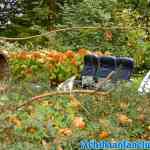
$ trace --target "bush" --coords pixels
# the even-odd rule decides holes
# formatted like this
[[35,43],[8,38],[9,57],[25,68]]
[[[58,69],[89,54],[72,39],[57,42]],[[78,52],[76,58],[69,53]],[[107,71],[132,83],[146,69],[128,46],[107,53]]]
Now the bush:
[[[90,52],[89,51],[84,49],[79,49],[78,52],[74,52],[70,50],[67,51],[63,53],[62,52],[52,51],[35,51],[29,52],[25,51],[19,52],[10,52],[9,56],[10,58],[10,63],[12,70],[13,79],[18,80],[22,79],[35,82],[40,81],[46,81],[46,82],[50,81],[52,85],[57,84],[65,80],[71,76],[75,74],[78,78],[80,75],[80,73],[83,66],[83,59],[86,54]],[[98,52],[97,54],[104,55],[108,55],[111,54],[107,52],[105,53]]]

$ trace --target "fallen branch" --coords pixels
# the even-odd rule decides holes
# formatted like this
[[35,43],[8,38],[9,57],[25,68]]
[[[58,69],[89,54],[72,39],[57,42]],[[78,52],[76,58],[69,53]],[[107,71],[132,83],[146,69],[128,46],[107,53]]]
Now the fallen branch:
[[[53,92],[50,92],[46,93],[36,96],[32,97],[31,100],[29,100],[26,102],[18,106],[17,106],[15,110],[17,110],[27,105],[29,105],[35,101],[40,101],[44,100],[42,98],[50,96],[57,96],[66,95],[70,95],[70,93],[68,90],[67,92],[61,91],[57,91]],[[108,96],[109,93],[107,92],[98,92],[94,93],[94,90],[73,90],[71,94],[77,94],[92,95],[107,96]]]

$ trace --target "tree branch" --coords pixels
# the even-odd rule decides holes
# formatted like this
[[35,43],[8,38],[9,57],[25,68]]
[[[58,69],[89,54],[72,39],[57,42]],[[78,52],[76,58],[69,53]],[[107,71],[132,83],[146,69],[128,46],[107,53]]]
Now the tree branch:
[[[12,38],[4,37],[0,37],[0,40],[13,41],[28,40],[33,38],[45,36],[55,32],[59,32],[70,31],[76,30],[89,29],[93,29],[93,30],[97,29],[106,30],[117,29],[126,30],[130,30],[129,26],[128,28],[120,27],[104,27],[96,26],[98,27],[94,26],[89,27],[91,26],[88,27],[74,27],[68,28],[58,29],[52,30],[48,32],[41,34],[27,37],[23,38]],[[132,30],[136,29],[140,29],[143,27],[139,28],[131,28]]]

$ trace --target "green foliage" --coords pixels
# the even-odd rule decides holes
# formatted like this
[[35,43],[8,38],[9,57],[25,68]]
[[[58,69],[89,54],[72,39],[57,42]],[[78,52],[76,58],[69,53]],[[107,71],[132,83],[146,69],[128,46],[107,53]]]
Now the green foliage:
[[[76,50],[82,47],[92,50],[100,50],[105,51],[109,50],[115,55],[131,56],[135,59],[137,70],[141,71],[142,68],[149,68],[148,64],[149,62],[148,54],[149,28],[149,5],[147,1],[137,0],[132,1],[112,0],[107,1],[101,0],[96,0],[92,1],[88,0],[82,0],[77,2],[76,0],[66,0],[62,1],[58,0],[56,2],[52,1],[51,2],[46,0],[47,1],[19,1],[22,5],[19,7],[23,10],[22,16],[17,16],[13,19],[11,24],[5,30],[0,33],[3,36],[26,37],[31,35],[42,34],[50,30],[55,26],[59,28],[63,28],[83,26],[97,26],[101,28],[95,29],[87,29],[71,30],[58,33],[50,34],[42,37],[38,37],[28,40],[19,41],[19,44],[17,43],[20,49],[28,49],[32,50],[46,48],[51,49],[55,49],[64,51],[68,49]],[[106,33],[112,33],[111,39],[107,39]],[[7,48],[7,43],[4,43],[4,48]],[[11,45],[12,49],[15,49],[15,47]]]
[[[110,13],[112,13],[110,8],[114,5],[115,2],[110,0],[111,1],[100,1],[94,0],[96,1],[91,1],[85,0],[87,1],[83,1],[77,4],[73,4],[71,5],[66,2],[65,4],[64,2],[64,8],[62,14],[62,23],[60,23],[56,26],[61,27],[65,27],[92,26],[105,26],[111,24],[112,14]],[[56,37],[61,45],[65,47],[76,48],[83,47],[93,49],[99,49],[99,48],[103,49],[101,42],[102,41],[104,41],[104,34],[103,36],[104,31],[98,30],[100,29],[96,30],[89,29],[87,30],[83,29],[82,31],[82,29],[78,31],[71,31],[58,34],[58,36]],[[107,4],[107,8],[106,6]]]
[[[123,84],[119,86],[113,91],[109,97],[97,96],[74,95],[83,107],[74,107],[71,103],[70,96],[59,96],[48,97],[42,98],[40,102],[36,101],[29,105],[24,106],[15,112],[11,112],[15,106],[24,102],[32,96],[37,94],[30,85],[22,82],[21,81],[20,85],[16,84],[12,84],[13,87],[6,96],[8,97],[6,101],[0,99],[0,109],[1,113],[0,115],[1,119],[4,119],[0,126],[0,132],[1,148],[5,149],[12,150],[16,149],[21,150],[25,148],[28,150],[33,149],[44,149],[44,146],[49,146],[43,144],[43,140],[52,147],[56,147],[59,145],[53,143],[57,142],[66,150],[72,149],[79,148],[79,144],[81,140],[89,139],[102,140],[99,136],[101,131],[106,131],[111,135],[106,139],[110,141],[113,140],[118,141],[123,139],[132,140],[146,140],[149,136],[148,125],[149,127],[149,121],[148,117],[150,112],[149,111],[149,99],[145,96],[141,96],[137,95],[137,88],[139,85],[140,80],[138,79],[129,86],[127,84]],[[87,126],[83,129],[79,129],[72,127],[72,122],[75,116],[82,116]],[[119,113],[126,115],[128,118],[132,119],[132,123],[128,125],[120,125],[116,116]],[[60,135],[60,129],[64,128],[69,128],[72,130],[72,134],[69,136],[65,135],[65,136]],[[145,119],[141,122],[139,118],[141,114],[145,114]],[[41,85],[42,87],[42,93],[48,89]],[[25,94],[26,99],[23,100],[22,94]],[[31,93],[27,92],[30,88]],[[12,94],[16,94],[16,96],[12,96]],[[5,110],[1,109],[5,107]],[[20,99],[16,98],[19,97]]]
[[80,56],[80,53],[75,53],[71,51],[64,53],[54,51],[48,52],[50,51],[42,51],[38,52],[34,51],[30,52],[22,51],[23,52],[18,52],[10,53],[10,57],[9,61],[12,72],[12,77],[15,81],[19,80],[23,80],[35,82],[43,81],[48,82],[53,85],[63,81],[69,78],[70,76],[75,75],[79,76],[80,74],[81,69],[83,61],[83,56]]
[[110,8],[113,6],[114,2],[112,0],[108,1],[99,0],[101,1],[96,0],[92,1],[86,0],[82,2],[81,2],[76,5],[71,5],[71,6],[66,3],[64,4],[64,8],[62,16],[63,21],[64,25],[74,26],[77,25],[83,25],[81,26],[97,24],[106,25],[104,24],[111,20],[111,10]]
[[[14,57],[10,57],[10,64],[12,69],[13,83],[10,83],[10,89],[5,93],[1,93],[0,100],[0,134],[1,148],[10,150],[35,149],[44,149],[46,145],[49,149],[49,143],[51,149],[56,149],[57,146],[61,146],[66,150],[75,149],[79,149],[79,142],[84,139],[94,139],[101,140],[99,134],[103,131],[107,131],[109,134],[108,140],[114,140],[116,141],[124,139],[133,140],[149,140],[149,117],[150,113],[149,108],[149,96],[142,96],[138,95],[137,90],[142,78],[134,78],[131,84],[123,83],[119,85],[106,97],[89,95],[88,96],[75,94],[73,101],[79,101],[80,105],[75,107],[70,96],[57,96],[40,99],[40,103],[36,101],[29,105],[27,105],[14,112],[15,107],[25,102],[33,96],[50,91],[50,84],[54,85],[65,80],[73,74],[79,75],[81,70],[83,60],[83,56],[78,55],[69,50],[65,54],[60,52],[52,51],[53,55],[47,50],[44,55],[44,51],[36,52],[28,51],[28,55],[25,51],[20,55],[19,50],[38,50],[43,48],[52,49],[56,49],[60,51],[64,51],[71,49],[75,51],[83,47],[92,50],[110,51],[113,55],[120,56],[120,55],[133,57],[135,61],[135,71],[144,73],[150,69],[150,65],[149,22],[149,5],[147,1],[139,0],[92,0],[79,0],[50,1],[38,0],[28,1],[21,0],[21,8],[23,12],[22,16],[17,16],[12,20],[12,24],[8,25],[6,29],[0,32],[0,36],[17,37],[25,37],[38,34],[42,34],[50,30],[57,28],[65,28],[91,26],[100,27],[97,29],[88,29],[70,30],[59,33],[55,33],[41,37],[15,42],[0,41],[0,49],[16,52]],[[85,128],[79,129],[72,127],[72,121],[77,116],[81,116],[85,123]],[[130,120],[130,124],[121,124],[118,119],[118,114],[123,114]],[[60,129],[69,128],[72,132],[70,136],[66,135],[60,135]],[[140,117],[144,115],[144,118]]]

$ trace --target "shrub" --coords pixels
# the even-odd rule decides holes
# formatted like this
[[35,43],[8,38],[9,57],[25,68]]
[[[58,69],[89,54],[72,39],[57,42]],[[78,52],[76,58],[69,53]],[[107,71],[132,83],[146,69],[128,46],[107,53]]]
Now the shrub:
[[[83,61],[84,55],[85,55],[90,52],[89,51],[84,49],[79,49],[78,52],[74,52],[70,50],[67,51],[63,53],[62,52],[52,51],[35,51],[29,52],[25,51],[17,52],[10,52],[9,56],[10,58],[10,64],[12,69],[12,73],[13,77],[15,80],[22,79],[33,81],[50,81],[52,85],[63,81],[70,77],[70,76],[75,75],[79,76],[81,70],[83,66]],[[109,55],[111,54],[107,52],[105,53],[98,52],[97,54],[102,55]]]

